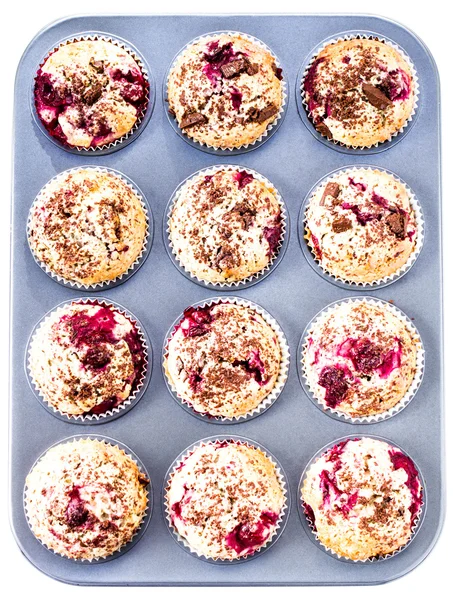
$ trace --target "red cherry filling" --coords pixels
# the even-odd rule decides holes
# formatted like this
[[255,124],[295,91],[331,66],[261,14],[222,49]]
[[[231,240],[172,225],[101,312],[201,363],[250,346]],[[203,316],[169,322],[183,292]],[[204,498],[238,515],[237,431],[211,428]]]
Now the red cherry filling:
[[316,529],[315,517],[314,512],[311,506],[304,502],[302,502],[302,506],[305,514],[310,522],[310,525],[314,532],[318,529]]
[[233,549],[238,554],[249,554],[253,552],[256,547],[263,545],[268,538],[270,534],[271,527],[277,523],[278,515],[269,511],[263,511],[258,522],[251,524],[246,522],[238,524],[225,538],[227,546]]
[[189,373],[188,381],[189,385],[194,392],[196,393],[201,391],[201,390],[203,379],[199,371],[193,371]]
[[259,351],[256,350],[251,352],[248,359],[239,361],[237,360],[233,361],[232,365],[235,367],[239,367],[244,368],[246,372],[250,374],[260,386],[266,385],[270,378],[264,378],[265,370],[264,364],[260,358]]
[[366,375],[370,374],[382,364],[383,358],[381,348],[377,346],[367,338],[359,339],[348,338],[339,346],[337,353],[340,356],[350,359],[354,366],[355,370]]
[[412,460],[406,455],[395,449],[391,449],[389,453],[393,466],[395,470],[402,469],[407,473],[407,477],[406,484],[411,492],[413,501],[409,509],[412,515],[411,524],[413,523],[419,513],[422,501],[422,490],[419,478],[418,472]]
[[365,192],[367,188],[368,187],[364,184],[360,182],[355,182],[353,178],[349,177],[348,179],[349,181],[349,185],[352,186],[356,187],[359,191]]
[[194,337],[206,334],[210,329],[208,326],[213,320],[210,307],[200,308],[189,307],[184,312],[184,317],[179,325],[184,337]]
[[371,213],[366,213],[361,211],[357,205],[353,205],[347,202],[343,202],[340,206],[344,209],[351,210],[354,214],[356,216],[357,220],[360,225],[366,225],[368,222],[379,218],[379,215]]
[[[311,113],[317,106],[323,103],[323,99],[319,95],[316,89],[315,84],[317,76],[317,70],[320,64],[326,60],[323,58],[317,58],[313,63],[309,69],[304,79],[304,90],[309,97],[308,104],[308,108]],[[318,121],[322,120],[318,118]]]
[[311,240],[314,251],[317,258],[320,259],[322,258],[322,251],[319,242],[318,238],[312,233],[311,234]]
[[86,523],[89,515],[88,511],[85,507],[85,504],[81,498],[78,487],[74,486],[72,491],[70,492],[69,497],[70,499],[67,507],[65,513],[65,520],[69,527],[74,528],[78,527]]
[[344,369],[338,366],[328,366],[323,368],[319,377],[318,384],[326,389],[325,398],[326,403],[330,408],[334,408],[344,400],[348,391],[349,387]]
[[282,233],[282,229],[280,221],[280,215],[278,218],[279,223],[272,227],[265,227],[263,231],[263,237],[265,238],[269,245],[268,255],[271,256],[275,253],[280,243]]
[[233,49],[232,42],[219,46],[219,41],[214,41],[207,44],[207,51],[203,56],[207,63],[202,70],[214,86],[216,86],[218,81],[223,77],[221,70],[221,67],[235,60],[239,56]]
[[238,189],[242,189],[254,179],[253,175],[243,170],[244,171],[239,171],[235,173],[233,177],[234,179],[238,184]]
[[405,100],[409,97],[411,89],[411,83],[409,75],[401,69],[397,69],[389,72],[387,76],[379,87],[391,101],[401,101]]
[[237,111],[239,111],[239,109],[242,103],[242,99],[243,95],[236,87],[230,89],[230,94],[233,108]]

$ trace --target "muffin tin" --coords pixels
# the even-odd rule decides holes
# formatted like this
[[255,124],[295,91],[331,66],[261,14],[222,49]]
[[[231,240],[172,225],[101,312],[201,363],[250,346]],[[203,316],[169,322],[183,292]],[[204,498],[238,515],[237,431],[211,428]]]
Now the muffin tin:
[[[16,82],[12,242],[11,403],[11,521],[20,549],[37,568],[57,580],[80,585],[250,585],[377,584],[405,575],[424,559],[437,541],[444,514],[442,359],[442,319],[439,92],[437,71],[429,52],[416,36],[400,25],[380,17],[355,15],[212,16],[83,16],[62,20],[42,31],[28,47],[19,66]],[[36,322],[55,305],[81,294],[57,284],[36,265],[27,245],[26,226],[29,207],[42,186],[60,171],[88,164],[125,172],[144,191],[155,218],[155,240],[147,261],[131,279],[102,293],[137,315],[148,334],[153,352],[154,367],[149,387],[135,408],[115,420],[87,427],[86,435],[112,437],[131,447],[148,468],[157,505],[166,473],[175,457],[202,437],[226,435],[253,439],[276,455],[287,475],[293,501],[286,529],[274,546],[254,560],[221,566],[196,559],[175,544],[168,532],[163,510],[155,506],[149,527],[135,547],[114,561],[91,565],[66,560],[48,551],[29,531],[23,508],[24,478],[39,455],[62,438],[82,433],[79,426],[57,419],[34,400],[23,366],[28,338]],[[288,381],[280,397],[270,409],[255,419],[225,427],[197,419],[175,403],[167,390],[159,364],[165,333],[184,308],[210,297],[209,290],[190,281],[174,268],[165,250],[161,231],[165,208],[175,188],[193,172],[220,163],[231,164],[231,157],[213,156],[184,142],[173,132],[167,118],[165,101],[155,94],[153,115],[136,142],[108,155],[70,153],[51,143],[40,131],[30,111],[30,88],[37,64],[53,44],[84,31],[103,31],[122,38],[140,50],[159,89],[175,53],[193,38],[218,29],[246,32],[264,41],[277,54],[285,68],[289,95],[286,119],[268,142],[233,161],[264,174],[281,192],[292,220],[291,241],[278,269],[252,287],[241,290],[241,296],[260,305],[277,319],[287,337],[292,357]],[[306,261],[297,240],[298,214],[305,196],[316,181],[343,165],[369,163],[395,172],[414,190],[425,216],[425,245],[409,273],[385,288],[371,290],[373,296],[393,303],[415,321],[426,350],[425,376],[417,394],[404,411],[382,422],[364,425],[344,423],[328,417],[307,399],[297,377],[297,345],[307,324],[322,308],[351,294],[319,276]],[[401,446],[417,463],[426,482],[425,521],[409,546],[389,560],[356,564],[338,561],[315,546],[304,531],[297,513],[300,476],[311,456],[338,438],[357,434],[382,436]],[[412,58],[419,78],[420,94],[417,120],[398,144],[382,144],[379,154],[341,153],[335,145],[326,146],[308,132],[300,117],[294,92],[299,83],[298,74],[313,48],[348,31],[370,31],[394,41]]]

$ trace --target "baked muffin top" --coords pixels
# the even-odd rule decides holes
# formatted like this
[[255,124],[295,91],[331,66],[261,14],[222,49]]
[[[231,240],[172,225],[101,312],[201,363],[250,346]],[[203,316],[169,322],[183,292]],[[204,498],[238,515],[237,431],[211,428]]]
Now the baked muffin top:
[[168,82],[168,94],[169,110],[181,129],[194,140],[210,146],[231,149],[255,142],[278,116],[283,100],[282,74],[270,52],[262,46],[240,34],[235,33],[211,35],[192,44],[183,51],[170,71]]
[[415,98],[412,71],[404,57],[392,46],[387,43],[372,39],[353,39],[334,42],[322,49],[313,61],[304,78],[302,94],[312,120],[317,130],[326,137],[349,146],[370,146],[387,140],[402,128],[413,112]]
[[99,39],[71,42],[61,46],[50,54],[38,71],[35,80],[34,97],[37,114],[49,134],[65,145],[72,147],[93,148],[106,145],[129,133],[140,118],[144,115],[148,103],[149,85],[141,69],[131,54],[123,48],[109,41]]
[[258,406],[274,388],[280,371],[281,351],[276,332],[255,309],[242,306],[228,302],[223,302],[202,308],[188,308],[184,313],[184,317],[177,326],[168,344],[164,367],[170,383],[175,389],[178,396],[188,403],[197,412],[216,417],[236,417],[244,415]]
[[301,489],[305,511],[320,542],[339,556],[355,560],[363,560],[383,557],[400,549],[410,540],[420,512],[423,498],[421,483],[418,472],[412,460],[400,450],[381,440],[364,437],[340,442],[328,450],[309,467]]
[[135,325],[114,307],[88,302],[74,302],[52,312],[37,329],[29,348],[29,370],[36,386],[46,402],[61,413],[69,415],[89,415],[102,414],[122,404],[137,388],[144,374],[146,362],[146,354],[140,334]]
[[406,394],[414,378],[416,371],[417,352],[420,346],[420,341],[401,318],[388,307],[363,300],[339,304],[316,320],[307,335],[307,342],[303,351],[302,364],[308,385],[317,400],[324,406],[351,417],[363,417],[380,414],[395,406]]
[[169,222],[169,235],[174,254],[187,271],[202,280],[212,283],[229,283],[241,281],[260,272],[267,267],[276,255],[281,244],[283,233],[281,207],[274,190],[245,170],[219,167],[212,175],[200,174],[190,179],[183,187],[173,207]]
[[143,251],[148,228],[146,215],[140,199],[127,183],[114,173],[87,168],[61,173],[43,188],[31,208],[29,222],[29,241],[32,252],[51,272],[71,282],[87,286],[110,281],[126,273]]
[[383,171],[362,168],[347,170],[332,177],[317,188],[309,202],[305,214],[306,238],[316,259],[325,271],[335,276],[352,283],[371,283],[396,274],[406,264],[416,248],[419,234],[415,212],[406,187],[393,176]]
[[218,441],[200,445],[173,471],[166,495],[167,506],[172,525],[193,551],[208,558],[230,560],[253,554],[268,542],[278,527],[278,522],[285,505],[285,497],[274,464],[261,450],[235,441]]
[[79,439],[59,444],[47,451],[30,472],[26,480],[25,504],[29,524],[34,535],[48,548],[71,559],[88,560],[103,558],[112,554],[130,541],[142,523],[147,505],[147,486],[149,481],[136,464],[122,449],[102,441],[90,439]]

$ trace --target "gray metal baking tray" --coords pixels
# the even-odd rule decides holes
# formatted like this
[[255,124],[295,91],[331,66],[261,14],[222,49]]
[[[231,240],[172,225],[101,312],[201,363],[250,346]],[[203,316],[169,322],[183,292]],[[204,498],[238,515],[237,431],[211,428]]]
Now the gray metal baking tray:
[[[15,90],[13,219],[12,223],[11,426],[11,521],[20,549],[36,567],[57,580],[80,585],[258,585],[377,584],[400,577],[418,565],[435,545],[443,522],[443,458],[442,321],[439,91],[437,71],[429,51],[415,35],[400,25],[380,17],[356,15],[141,16],[83,16],[64,19],[46,28],[30,43],[19,65]],[[184,307],[211,296],[213,291],[194,284],[175,269],[164,250],[161,228],[164,209],[176,186],[194,171],[221,162],[250,166],[270,179],[282,194],[291,215],[292,230],[289,246],[281,264],[265,279],[237,294],[260,304],[278,320],[290,343],[292,362],[288,382],[278,401],[257,419],[226,427],[196,419],[174,402],[166,388],[159,365],[165,332]],[[413,189],[423,208],[426,224],[424,249],[413,268],[403,278],[382,289],[366,292],[394,303],[415,321],[426,348],[426,369],[422,386],[409,406],[394,418],[373,425],[355,426],[329,418],[308,401],[298,381],[295,359],[298,342],[307,323],[323,306],[352,294],[318,276],[304,258],[297,237],[298,211],[307,191],[323,175],[346,164],[365,162],[395,171]],[[154,366],[148,391],[135,408],[114,421],[86,427],[64,422],[43,409],[29,388],[23,365],[28,336],[36,322],[54,305],[82,294],[57,284],[35,264],[26,241],[26,224],[29,207],[41,187],[58,172],[87,163],[115,168],[129,176],[142,189],[151,205],[156,225],[152,252],[141,269],[124,283],[101,294],[124,305],[141,320],[152,342]],[[83,432],[114,437],[132,448],[148,468],[153,482],[155,508],[145,536],[126,554],[104,564],[78,564],[52,554],[32,536],[24,516],[22,496],[25,476],[39,455],[58,440]],[[273,547],[252,561],[220,566],[199,560],[178,547],[168,533],[159,504],[164,475],[177,454],[200,438],[223,433],[251,438],[267,447],[280,460],[288,477],[292,495],[292,509],[285,532]],[[414,457],[426,480],[427,501],[425,521],[410,547],[391,559],[368,564],[346,564],[319,550],[304,533],[297,512],[298,482],[309,458],[329,441],[356,432],[379,435],[394,441]],[[289,83],[289,104],[286,118],[273,138],[249,153],[231,157],[209,155],[184,142],[171,128],[159,90],[170,62],[177,51],[198,34],[225,29],[246,32],[266,42],[283,63]],[[30,86],[37,64],[53,44],[76,33],[95,30],[111,33],[131,42],[144,56],[156,80],[155,111],[139,139],[115,153],[103,156],[71,154],[51,144],[34,123],[30,109]],[[420,79],[420,102],[418,120],[401,142],[379,153],[365,156],[341,153],[321,143],[306,129],[298,113],[294,94],[297,74],[308,53],[327,37],[351,30],[365,30],[384,35],[399,44],[412,58]]]

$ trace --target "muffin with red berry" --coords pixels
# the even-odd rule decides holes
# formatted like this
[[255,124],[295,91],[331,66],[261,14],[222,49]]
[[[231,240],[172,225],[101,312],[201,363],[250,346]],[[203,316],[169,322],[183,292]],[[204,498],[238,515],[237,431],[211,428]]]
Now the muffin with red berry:
[[223,33],[206,36],[189,45],[176,60],[170,71],[168,79],[168,93],[169,111],[182,131],[194,140],[214,148],[231,149],[255,143],[279,117],[284,101],[284,89],[282,83],[282,73],[270,51],[257,41],[238,33]]
[[38,327],[30,343],[28,363],[33,383],[45,402],[56,411],[70,417],[90,417],[111,414],[114,409],[122,406],[136,394],[142,385],[147,366],[147,352],[144,339],[138,325],[112,305],[93,301],[76,300],[53,311]]
[[310,118],[318,132],[328,139],[353,147],[368,147],[390,139],[406,124],[414,110],[416,98],[416,81],[412,67],[405,56],[391,44],[377,39],[366,39],[358,38],[334,41],[326,46],[315,56],[305,74],[302,84],[302,97]]
[[184,184],[177,194],[169,219],[169,235],[172,252],[184,269],[201,281],[214,284],[230,284],[240,282],[262,273],[276,258],[283,242],[285,219],[278,194],[271,184],[253,172],[234,167],[219,167],[197,174]]
[[30,528],[36,537],[50,550],[71,559],[92,561],[108,557],[132,540],[143,522],[148,502],[148,489],[149,479],[142,473],[134,460],[121,449],[104,441],[93,439],[77,439],[59,444],[49,449],[33,468],[26,478],[25,507]]
[[341,442],[326,451],[309,466],[302,484],[301,492],[304,511],[313,532],[324,547],[341,557],[357,561],[384,558],[400,550],[411,540],[419,519],[423,502],[423,492],[421,478],[413,461],[397,447],[378,439],[364,437]]
[[36,74],[34,90],[34,98],[37,115],[50,136],[68,148],[86,149],[104,147],[128,135],[138,124],[145,114],[149,99],[149,83],[145,73],[130,50],[108,39],[83,39],[62,44],[48,55]]
[[401,403],[409,401],[420,381],[419,356],[422,352],[420,339],[416,331],[400,313],[384,303],[367,300],[344,301],[323,312],[307,332],[302,352],[302,373],[313,396],[323,408],[349,418],[377,417],[386,413]]
[[215,560],[230,561],[251,555],[263,548],[276,534],[286,506],[286,497],[281,475],[272,460],[260,449],[233,439],[201,443],[185,457],[172,472],[166,490],[166,501],[167,519],[185,545],[198,555]]
[[170,385],[180,399],[199,413],[219,418],[239,418],[252,412],[264,402],[267,397],[278,392],[283,387],[287,371],[287,361],[282,358],[286,352],[280,345],[279,334],[255,308],[228,301],[223,301],[201,307],[189,307],[172,333],[165,350],[164,369]]

